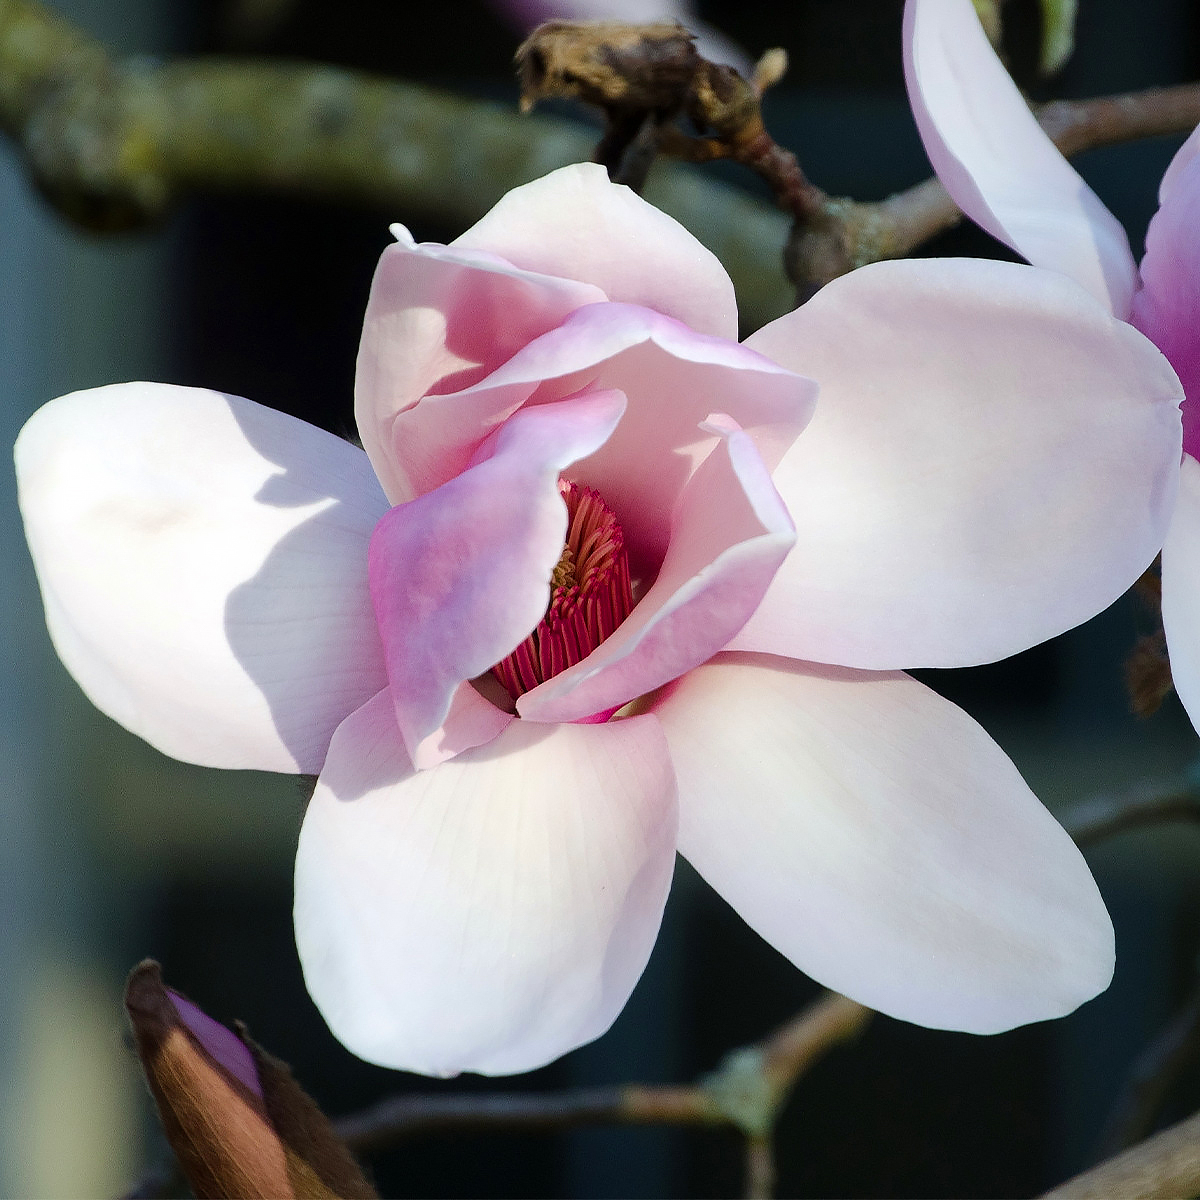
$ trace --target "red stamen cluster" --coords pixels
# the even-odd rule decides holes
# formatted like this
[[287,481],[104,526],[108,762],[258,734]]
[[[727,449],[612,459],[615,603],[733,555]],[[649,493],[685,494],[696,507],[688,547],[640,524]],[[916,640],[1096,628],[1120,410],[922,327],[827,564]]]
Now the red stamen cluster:
[[552,575],[550,606],[537,628],[516,650],[493,668],[494,674],[514,699],[584,659],[622,623],[633,607],[628,558],[621,529],[613,513],[595,490],[563,480],[558,484],[568,512],[568,530],[563,553]]

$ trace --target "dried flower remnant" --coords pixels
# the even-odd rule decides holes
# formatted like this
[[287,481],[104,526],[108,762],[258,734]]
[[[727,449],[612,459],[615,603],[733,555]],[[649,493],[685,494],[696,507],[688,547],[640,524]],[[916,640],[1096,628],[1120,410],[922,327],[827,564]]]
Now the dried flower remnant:
[[[695,37],[677,23],[638,24],[554,21],[536,28],[516,52],[522,111],[529,112],[539,100],[552,97],[575,99],[603,110],[607,128],[594,156],[615,180],[640,189],[655,153],[695,162],[729,158],[759,173],[772,189],[779,205],[804,222],[818,215],[826,196],[805,178],[795,157],[772,140],[763,123],[760,104],[763,91],[778,82],[787,70],[787,55],[781,48],[770,49],[761,59],[748,80],[732,66],[703,59],[695,49]],[[680,127],[680,117],[691,124],[691,132]]]

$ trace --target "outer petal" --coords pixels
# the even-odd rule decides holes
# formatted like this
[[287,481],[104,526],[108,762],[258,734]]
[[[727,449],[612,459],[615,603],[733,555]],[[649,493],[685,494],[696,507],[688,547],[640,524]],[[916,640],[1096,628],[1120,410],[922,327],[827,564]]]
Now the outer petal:
[[1114,966],[1112,926],[1086,865],[1069,838],[1034,797],[1004,754],[966,714],[907,676],[818,668],[752,656],[725,656],[689,675],[657,706],[680,784],[680,850],[759,933],[819,982],[892,1016],[933,1027],[988,1033],[1065,1014],[1107,986]]
[[1134,298],[1130,321],[1162,350],[1178,373],[1188,399],[1183,408],[1184,448],[1193,456],[1200,452],[1200,246],[1196,235],[1200,219],[1200,139],[1194,133],[1173,161],[1161,189],[1161,204],[1148,229],[1145,256],[1141,266],[1142,288]]
[[97,707],[165,753],[200,765],[316,773],[337,724],[384,684],[383,660],[367,589],[367,546],[371,530],[387,506],[363,452],[311,426],[238,397],[140,382],[75,393],[47,404],[27,423],[15,448],[21,504],[51,633],[60,657]]
[[1168,644],[1172,676],[1176,690],[1194,725],[1200,728],[1200,464],[1188,454],[1182,460],[1178,501],[1162,551],[1162,616]]
[[596,488],[618,515],[630,547],[635,574],[656,569],[666,552],[672,514],[686,480],[715,447],[717,435],[700,427],[711,412],[726,412],[746,431],[769,468],[774,469],[813,413],[817,384],[736,343],[700,335],[673,320],[632,305],[609,303],[578,309],[559,328],[530,344],[476,387],[443,399],[449,416],[461,403],[470,412],[482,392],[503,396],[532,391],[531,404],[541,404],[589,387],[618,389],[626,395],[629,406],[614,436],[570,472],[571,478]]
[[590,163],[567,166],[508,193],[485,217],[452,244],[453,248],[490,251],[526,270],[595,284],[611,300],[641,305],[677,319],[698,332],[731,339],[737,338],[737,311],[733,285],[718,259],[680,224],[623,186],[611,184],[603,167]]
[[821,380],[822,397],[813,420],[774,475],[797,526],[797,544],[734,647],[868,668],[967,665],[1001,658],[1085,621],[1119,596],[1151,561],[1164,536],[1174,500],[1180,439],[1178,381],[1151,345],[1062,276],[1014,264],[965,260],[927,260],[874,264],[835,281],[800,309],[754,334],[748,344]]
[[[482,378],[527,342],[554,327],[573,309],[605,299],[602,291],[590,285],[522,270],[490,254],[415,242],[402,226],[395,227],[399,243],[384,252],[374,277],[359,350],[355,390],[356,417],[363,443],[391,501],[396,504],[411,499],[457,473],[457,466],[445,467],[444,460],[460,448],[462,425],[472,425],[460,410],[458,423],[430,422],[418,402],[425,393],[455,391]],[[490,431],[525,397],[521,396],[502,413],[478,415]],[[477,440],[466,447],[466,457],[474,450]]]
[[559,404],[528,409],[513,416],[500,431],[489,457],[437,490],[391,510],[378,525],[370,546],[370,589],[383,642],[398,724],[410,754],[420,768],[442,760],[442,738],[425,745],[442,728],[459,685],[487,670],[515,648],[538,625],[549,603],[551,575],[562,553],[566,531],[566,509],[558,489],[559,472],[595,449],[611,434],[626,406],[617,392],[591,392]]
[[550,726],[514,721],[496,741],[428,772],[413,773],[398,735],[387,695],[379,695],[340,727],[301,830],[296,869],[296,935],[308,989],[335,1033],[354,1054],[381,1065],[443,1075],[469,1070],[494,1075],[533,1069],[602,1034],[618,1014],[644,967],[656,935],[673,868],[676,815],[674,783],[662,733],[652,716],[590,726]]
[[754,611],[795,539],[792,523],[751,440],[731,422],[715,419],[707,428],[721,435],[721,443],[687,483],[672,521],[671,543],[656,581],[623,624],[585,660],[525,694],[516,703],[521,716],[534,720],[571,721],[618,707],[657,688],[712,657],[726,645]]
[[1038,124],[984,35],[971,0],[906,0],[904,38],[906,79],[914,116],[934,169],[963,211],[986,230],[1038,266],[1060,271],[1075,279],[1120,318],[1127,316],[1137,274],[1123,228],[1063,157]]

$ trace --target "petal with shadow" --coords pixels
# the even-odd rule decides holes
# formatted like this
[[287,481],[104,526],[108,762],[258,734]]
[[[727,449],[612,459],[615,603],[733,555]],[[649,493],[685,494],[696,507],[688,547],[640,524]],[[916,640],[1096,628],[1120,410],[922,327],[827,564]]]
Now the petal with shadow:
[[357,448],[303,422],[238,397],[180,387],[136,382],[67,395],[43,407],[26,425],[15,449],[22,510],[51,634],[61,659],[99,709],[168,755],[207,766],[317,773],[335,726],[382,686],[385,666],[368,594],[367,549],[372,528],[388,507],[365,455]]

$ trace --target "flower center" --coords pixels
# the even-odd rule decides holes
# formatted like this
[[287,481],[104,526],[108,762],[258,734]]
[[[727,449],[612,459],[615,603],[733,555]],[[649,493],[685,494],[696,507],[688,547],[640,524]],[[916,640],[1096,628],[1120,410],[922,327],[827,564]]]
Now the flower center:
[[492,669],[496,677],[514,699],[584,659],[621,624],[633,607],[630,573],[623,532],[613,512],[593,489],[560,479],[559,489],[568,510],[568,530],[563,552],[551,578],[551,596],[547,612],[533,633],[514,651]]

